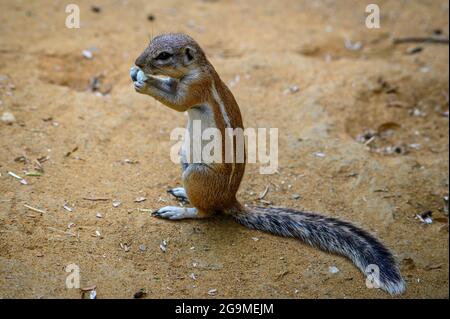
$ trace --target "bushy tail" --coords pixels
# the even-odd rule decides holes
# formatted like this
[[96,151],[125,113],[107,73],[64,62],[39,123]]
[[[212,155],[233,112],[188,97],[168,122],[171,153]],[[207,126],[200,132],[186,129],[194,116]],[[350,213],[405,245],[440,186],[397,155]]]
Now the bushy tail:
[[[248,228],[267,232],[281,236],[297,238],[315,247],[350,258],[357,267],[364,273],[372,276],[373,282],[392,295],[404,292],[405,288],[405,283],[401,276],[399,269],[390,251],[377,239],[365,231],[347,222],[313,213],[298,211],[286,208],[268,207],[247,207],[234,212],[230,212],[239,223]],[[377,266],[380,274],[372,273]]]

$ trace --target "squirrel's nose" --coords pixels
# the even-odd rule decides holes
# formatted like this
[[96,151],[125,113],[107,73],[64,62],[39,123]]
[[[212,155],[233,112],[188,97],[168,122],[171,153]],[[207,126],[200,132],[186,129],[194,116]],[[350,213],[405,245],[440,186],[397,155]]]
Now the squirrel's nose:
[[136,59],[135,64],[136,66],[142,69],[145,65],[145,57],[141,55],[142,56],[140,56]]

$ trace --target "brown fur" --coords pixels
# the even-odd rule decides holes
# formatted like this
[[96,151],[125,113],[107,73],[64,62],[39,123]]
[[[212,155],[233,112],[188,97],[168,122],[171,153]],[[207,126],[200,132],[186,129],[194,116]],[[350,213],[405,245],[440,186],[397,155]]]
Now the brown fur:
[[[135,63],[150,77],[147,83],[151,85],[153,81],[158,81],[151,75],[162,75],[171,77],[176,80],[176,99],[169,99],[164,96],[150,94],[156,99],[167,106],[178,111],[183,112],[198,105],[207,104],[212,107],[215,122],[222,135],[222,158],[225,158],[225,132],[226,124],[220,110],[220,106],[215,100],[211,91],[212,85],[214,85],[229,117],[232,129],[244,127],[239,107],[231,92],[221,79],[199,45],[189,36],[182,34],[167,34],[156,37],[138,58]],[[199,210],[201,216],[207,216],[216,211],[224,211],[231,207],[239,206],[235,196],[243,176],[245,168],[245,163],[212,163],[201,169],[193,169],[189,168],[183,173],[182,178],[185,189],[191,204]],[[155,64],[155,58],[165,49],[173,55],[173,60],[170,66],[160,66]],[[185,47],[193,48],[196,54],[194,62],[187,66],[183,65],[183,54]]]
[[[201,218],[209,216],[216,211],[224,212],[233,216],[238,222],[247,227],[287,237],[295,237],[323,250],[347,256],[365,273],[368,266],[375,265],[380,269],[380,287],[392,294],[402,293],[405,289],[405,285],[392,254],[377,239],[366,232],[346,222],[312,213],[297,211],[285,208],[254,207],[252,208],[242,207],[235,197],[245,170],[245,163],[236,163],[236,147],[232,162],[188,164],[185,168],[182,177],[185,192],[189,201],[195,208],[186,209],[170,206],[158,210],[155,214],[165,218]],[[239,107],[227,86],[223,83],[198,44],[191,37],[181,34],[168,34],[156,37],[136,61],[136,65],[142,69],[149,77],[145,85],[135,84],[136,90],[151,96],[172,109],[183,112],[195,107],[207,105],[212,110],[215,126],[222,132],[222,160],[225,156],[225,130],[228,124],[232,128],[244,128]],[[166,75],[171,80],[163,80],[152,75]],[[169,58],[161,59],[160,52],[166,52]],[[209,112],[206,119],[211,124]]]

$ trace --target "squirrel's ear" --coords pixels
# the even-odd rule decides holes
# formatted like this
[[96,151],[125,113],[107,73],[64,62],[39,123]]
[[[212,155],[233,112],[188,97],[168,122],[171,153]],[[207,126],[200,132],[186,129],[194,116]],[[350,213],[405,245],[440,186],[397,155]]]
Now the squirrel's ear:
[[184,61],[185,65],[187,65],[191,64],[194,60],[197,52],[194,48],[190,46],[186,46],[183,51],[184,51]]

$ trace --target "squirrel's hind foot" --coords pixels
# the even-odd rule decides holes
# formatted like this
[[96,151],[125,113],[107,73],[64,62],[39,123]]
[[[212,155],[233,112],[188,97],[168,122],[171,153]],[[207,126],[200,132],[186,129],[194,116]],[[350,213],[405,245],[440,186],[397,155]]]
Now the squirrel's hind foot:
[[197,218],[198,216],[198,212],[196,208],[188,208],[173,206],[166,206],[153,213],[152,216],[165,219],[176,220],[184,219]]

